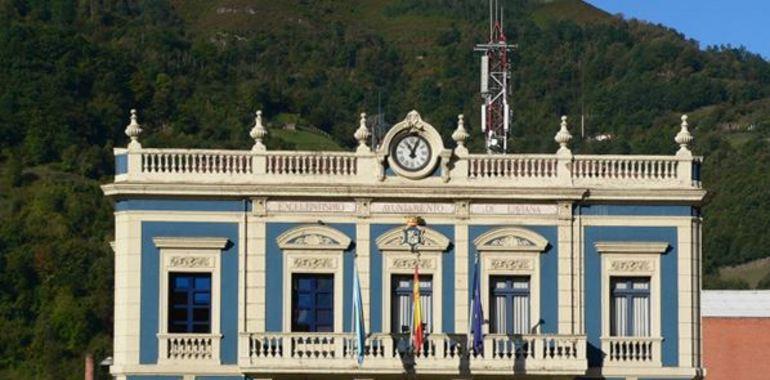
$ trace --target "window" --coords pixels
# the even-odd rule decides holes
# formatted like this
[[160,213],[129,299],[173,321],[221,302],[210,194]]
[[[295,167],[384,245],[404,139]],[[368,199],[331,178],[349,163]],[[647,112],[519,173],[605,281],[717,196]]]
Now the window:
[[211,273],[169,273],[169,318],[168,333],[211,333]]
[[[396,333],[409,333],[412,329],[413,284],[413,275],[394,275],[392,278],[392,307],[391,332]],[[422,322],[425,324],[424,331],[429,334],[432,330],[432,276],[420,276],[420,299]]]
[[650,277],[612,277],[610,283],[611,289],[611,301],[610,336],[650,336]]
[[293,332],[333,332],[334,328],[334,279],[333,275],[327,274],[293,274],[292,279],[292,323],[291,328]]
[[497,334],[528,334],[530,326],[530,294],[529,277],[521,276],[491,276],[490,281],[490,333]]

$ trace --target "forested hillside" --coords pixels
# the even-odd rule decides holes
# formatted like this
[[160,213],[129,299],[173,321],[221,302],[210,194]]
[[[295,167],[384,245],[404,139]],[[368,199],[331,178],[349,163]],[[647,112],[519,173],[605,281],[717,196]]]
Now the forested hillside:
[[[303,134],[272,133],[266,144],[272,148],[350,148],[358,112],[375,113],[380,99],[387,121],[396,122],[414,108],[449,137],[458,113],[465,113],[473,150],[481,150],[478,128],[478,63],[472,47],[486,36],[486,3],[475,0],[216,0],[0,0],[0,313],[0,378],[82,378],[82,354],[91,351],[98,360],[110,354],[112,314],[111,204],[101,195],[99,184],[111,181],[113,147],[128,143],[123,132],[130,108],[138,108],[145,132],[141,140],[146,147],[195,147],[248,148],[253,111],[261,108],[274,127],[288,121],[303,126]],[[505,15],[508,39],[520,45],[513,58],[514,151],[555,151],[553,140],[561,113],[571,116],[576,152],[673,154],[679,114],[689,113],[696,138],[695,153],[705,155],[704,182],[711,194],[705,209],[706,286],[746,286],[739,281],[726,282],[718,277],[718,268],[770,256],[770,147],[770,63],[743,49],[726,47],[704,49],[671,29],[612,16],[576,0],[537,1],[506,0]],[[587,138],[578,138],[580,114],[586,114]],[[610,133],[613,139],[599,142],[589,137]],[[317,128],[333,139],[318,137]]]

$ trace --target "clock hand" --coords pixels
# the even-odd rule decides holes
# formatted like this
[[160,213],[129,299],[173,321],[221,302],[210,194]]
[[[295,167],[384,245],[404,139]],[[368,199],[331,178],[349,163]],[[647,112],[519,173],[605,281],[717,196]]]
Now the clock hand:
[[415,141],[415,143],[414,144],[410,146],[410,158],[415,158],[416,156],[416,149],[419,142]]

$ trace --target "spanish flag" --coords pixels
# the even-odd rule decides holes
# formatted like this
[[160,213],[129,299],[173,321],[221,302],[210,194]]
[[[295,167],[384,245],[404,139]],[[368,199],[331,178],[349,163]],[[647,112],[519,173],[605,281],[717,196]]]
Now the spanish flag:
[[413,281],[413,318],[412,341],[415,353],[419,354],[420,350],[423,345],[423,338],[424,334],[421,313],[420,286],[418,265],[416,263]]

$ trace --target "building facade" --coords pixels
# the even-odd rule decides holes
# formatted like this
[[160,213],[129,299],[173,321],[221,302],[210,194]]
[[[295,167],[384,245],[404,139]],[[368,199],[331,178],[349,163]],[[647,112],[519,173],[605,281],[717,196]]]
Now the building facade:
[[[460,116],[450,149],[434,128],[414,110],[387,132],[380,146],[372,150],[363,116],[355,137],[360,143],[355,152],[271,151],[262,143],[267,132],[258,113],[250,135],[255,141],[251,151],[142,148],[135,112],[125,133],[132,139],[127,148],[115,149],[116,180],[102,188],[115,204],[115,332],[112,374],[122,380],[176,379],[389,378],[500,378],[515,375],[536,378],[689,379],[702,377],[699,297],[701,248],[699,206],[704,196],[699,177],[700,160],[687,147],[692,140],[685,118],[675,140],[680,150],[672,156],[574,155],[569,148],[570,134],[564,117],[555,138],[559,149],[553,154],[470,154],[464,144],[468,136]],[[477,265],[483,314],[483,347],[469,347],[471,284]],[[360,364],[353,329],[353,277],[358,274],[366,334]],[[404,241],[405,219],[417,215],[425,221],[418,256]],[[419,352],[411,344],[413,298],[419,298],[425,337]],[[419,285],[415,286],[415,266],[419,266]]]
[[708,370],[708,380],[762,380],[767,379],[770,372],[770,352],[764,348],[770,346],[770,290],[705,290],[702,297],[703,349],[703,361]]

